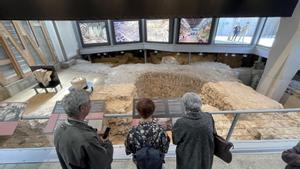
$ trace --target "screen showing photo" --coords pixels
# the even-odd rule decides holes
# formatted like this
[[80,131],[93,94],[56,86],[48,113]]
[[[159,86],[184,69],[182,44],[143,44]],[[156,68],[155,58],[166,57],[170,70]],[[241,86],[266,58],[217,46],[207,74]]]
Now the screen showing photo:
[[157,19],[155,20],[146,20],[147,39],[147,41],[152,42],[169,42],[169,34],[170,24],[169,19]]
[[140,34],[139,25],[139,21],[135,20],[137,21],[114,21],[113,23],[115,35],[115,39],[117,43],[135,42],[139,42],[140,40]]
[[182,18],[180,21],[179,39],[179,43],[208,43],[211,29],[212,22],[212,18],[204,18],[192,19]]
[[106,26],[106,22],[81,22],[80,21],[79,26],[81,32],[82,38],[84,44],[95,44],[108,43],[108,40]]
[[258,24],[259,18],[257,17],[243,17],[239,18],[221,18],[219,19],[215,39],[214,39],[216,44],[251,44]]

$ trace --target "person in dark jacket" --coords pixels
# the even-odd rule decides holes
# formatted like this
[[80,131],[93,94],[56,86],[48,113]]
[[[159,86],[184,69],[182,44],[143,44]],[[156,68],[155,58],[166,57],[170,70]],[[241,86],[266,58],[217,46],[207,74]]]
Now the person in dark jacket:
[[282,154],[282,156],[283,162],[284,160],[287,164],[286,169],[300,169],[300,141],[296,146],[291,149],[289,149],[285,151]]
[[214,138],[213,134],[215,131],[214,124],[212,116],[208,113],[202,112],[201,109],[202,104],[201,99],[198,94],[190,92],[185,94],[182,98],[183,103],[185,108],[186,115],[182,118],[178,119],[175,123],[173,127],[173,144],[177,145],[176,150],[176,155],[177,169],[212,169],[214,150]]
[[155,106],[152,100],[147,98],[144,98],[139,100],[137,104],[137,110],[139,113],[141,117],[140,121],[138,125],[139,126],[134,126],[129,132],[125,141],[126,153],[128,155],[132,153],[133,154],[140,150],[146,145],[153,147],[155,149],[159,150],[163,155],[168,152],[169,144],[169,139],[163,128],[153,120],[152,115],[155,109]]
[[59,161],[63,169],[110,169],[112,161],[113,153],[113,148],[111,142],[108,140],[104,140],[97,135],[97,130],[91,127],[84,121],[85,117],[89,114],[91,106],[90,103],[89,95],[86,91],[82,90],[74,90],[64,97],[62,101],[63,107],[68,117],[67,121],[59,125],[56,129],[54,135],[54,142]]

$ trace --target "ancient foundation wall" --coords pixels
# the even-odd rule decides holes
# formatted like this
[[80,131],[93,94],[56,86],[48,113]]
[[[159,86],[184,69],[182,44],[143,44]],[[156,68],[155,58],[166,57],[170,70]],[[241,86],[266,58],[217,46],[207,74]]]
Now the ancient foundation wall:
[[164,98],[181,97],[184,93],[194,91],[192,92],[197,92],[197,93],[201,91],[201,87],[204,83],[195,77],[189,76],[188,76],[184,74],[164,73],[153,72],[149,72],[140,76],[135,84],[137,92],[137,96],[141,98],[141,97],[156,98]]
[[[134,84],[117,84],[119,85],[114,85],[100,86],[96,88],[91,97],[92,100],[105,100],[106,109],[106,113],[119,114],[131,114],[133,105],[132,104],[133,99],[136,97],[136,90]],[[110,126],[112,129],[110,134],[113,142],[116,144],[123,144],[123,141],[125,136],[128,132],[132,122],[132,118],[106,118],[103,122],[103,126]]]
[[221,110],[231,110],[252,109],[280,109],[284,107],[276,101],[265,96],[257,92],[251,88],[241,83],[237,82],[230,82],[225,81],[223,82],[215,82],[217,83],[209,82],[204,84],[201,90],[201,94],[203,97],[205,103],[216,107]]

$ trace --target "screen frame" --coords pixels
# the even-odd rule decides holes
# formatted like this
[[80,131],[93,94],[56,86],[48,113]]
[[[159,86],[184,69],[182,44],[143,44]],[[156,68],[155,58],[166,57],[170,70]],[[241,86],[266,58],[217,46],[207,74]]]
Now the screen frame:
[[[111,29],[113,38],[111,39],[113,39],[113,43],[118,45],[119,44],[126,44],[139,43],[143,42],[142,29],[142,23],[141,19],[128,19],[123,20],[112,20],[111,23]],[[116,41],[116,37],[114,23],[117,22],[123,22],[126,21],[138,21],[139,27],[139,35],[140,39],[139,37],[140,40],[139,41],[127,42],[118,42]]]
[[[174,23],[174,19],[172,18],[161,18],[159,19],[144,19],[145,30],[144,31],[145,38],[145,42],[150,43],[156,43],[167,44],[171,44],[173,42],[173,38],[174,30],[173,31]],[[154,41],[148,41],[147,36],[148,38],[147,33],[147,20],[165,20],[163,19],[168,19],[169,21],[169,40],[168,42]]]
[[[79,34],[82,47],[86,47],[101,46],[107,46],[111,44],[110,40],[109,33],[108,21],[106,20],[85,20],[83,21],[76,21],[76,23]],[[80,27],[80,23],[94,23],[97,22],[104,22],[105,24],[107,38],[107,42],[103,43],[95,43],[85,44],[83,40],[82,33]]]
[[[203,18],[178,18],[177,31],[176,43],[179,44],[194,44],[209,45],[212,43],[213,35],[214,30],[216,22],[216,18],[212,17],[205,17]],[[179,42],[180,30],[181,20],[184,19],[203,19],[205,18],[211,18],[212,20],[209,36],[208,41],[206,43],[194,42]]]

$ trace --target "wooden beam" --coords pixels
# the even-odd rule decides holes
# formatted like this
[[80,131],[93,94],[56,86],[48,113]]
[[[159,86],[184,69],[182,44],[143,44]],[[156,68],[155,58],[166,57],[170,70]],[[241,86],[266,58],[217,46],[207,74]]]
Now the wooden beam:
[[4,83],[4,85],[7,85],[20,79],[20,77],[16,76],[14,76],[10,78],[5,80]]
[[[14,45],[20,49],[24,49],[23,50],[25,49],[23,47],[25,46],[23,46],[17,42],[13,35],[12,35],[10,31],[8,31],[2,22],[0,22],[1,24],[1,28],[4,32],[6,34],[13,39],[15,39],[13,40],[17,43]],[[18,38],[20,38],[19,34],[17,34]],[[12,25],[14,27],[15,29],[15,25]],[[11,23],[13,24],[13,22]],[[22,41],[21,42],[22,44]]]
[[[35,42],[34,44],[34,41],[29,38],[29,40],[31,44],[38,54],[42,62],[47,65],[47,61],[46,57],[40,48],[39,45],[38,45],[37,46]],[[29,23],[32,29],[34,35],[36,38],[34,28],[32,25],[34,23],[31,21],[29,21]],[[37,40],[37,37],[36,40],[37,44],[38,44],[39,44]],[[39,23],[38,21],[37,23]]]
[[13,54],[9,46],[7,41],[1,36],[0,37],[0,42],[2,45],[4,50],[7,54],[7,55],[12,63],[13,66],[17,74],[20,78],[23,78],[24,76],[24,74],[21,68]]
[[26,43],[24,37],[24,35],[27,35],[27,33],[22,27],[20,21],[12,21],[19,36],[21,41],[25,48],[24,52],[22,53],[21,54],[21,55],[25,61],[26,61],[29,66],[31,66],[35,65],[35,61],[32,57],[30,53],[27,49],[26,47]]
[[3,59],[1,60],[0,61],[0,66],[7,65],[11,63],[12,62],[8,59]]
[[[19,47],[19,45],[12,36],[6,29],[2,23],[0,21],[0,30],[2,30],[3,32],[0,31],[0,35],[2,34],[3,37],[5,37],[9,38],[11,43],[13,44],[16,49],[25,60],[28,64],[29,65],[35,65],[35,63],[33,59],[29,57],[25,50]],[[22,39],[22,36],[19,37]],[[22,44],[25,45],[25,43]],[[17,32],[17,27],[16,30]]]
[[[13,22],[15,25],[16,29],[21,36],[20,36],[22,41],[25,46],[26,59],[28,60],[30,66],[32,66],[36,65],[36,62],[32,55],[30,50],[28,49],[28,45],[31,45],[31,43],[29,39],[28,41],[30,44],[27,44],[26,38],[31,39],[31,41],[33,41],[36,45],[37,47],[37,44],[34,34],[30,25],[28,21],[25,22],[28,22],[28,27],[29,25],[31,32],[32,30],[33,35],[31,36],[23,27],[20,21],[13,21]],[[35,48],[33,47],[32,47],[33,49]]]
[[53,63],[57,63],[58,62],[57,55],[56,56],[55,51],[52,43],[50,39],[50,35],[49,34],[45,24],[44,21],[40,21],[41,28],[45,38],[48,46],[50,50],[53,62]]
[[35,41],[38,47],[39,46],[40,46],[38,41],[35,35],[34,31],[33,22],[32,21],[28,21],[28,23],[30,27],[34,37]]
[[0,85],[4,86],[6,82],[6,80],[2,72],[0,72]]
[[29,41],[33,48],[37,53],[40,59],[43,64],[47,65],[47,62],[46,57],[42,51],[41,50],[32,39],[27,36],[24,37],[27,38],[28,42]]

